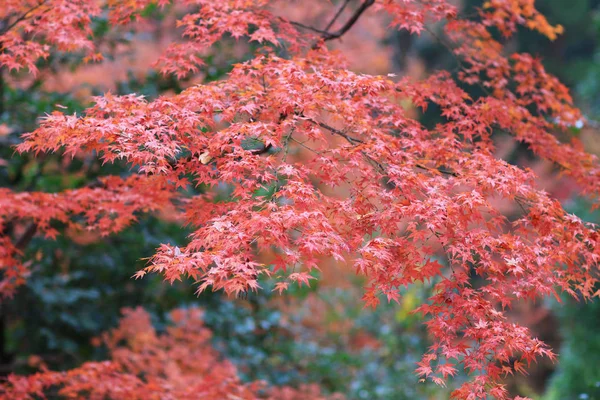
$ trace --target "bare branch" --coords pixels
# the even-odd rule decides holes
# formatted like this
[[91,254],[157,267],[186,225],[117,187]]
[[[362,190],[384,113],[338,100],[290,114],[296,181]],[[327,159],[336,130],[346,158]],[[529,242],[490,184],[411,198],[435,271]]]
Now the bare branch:
[[349,4],[350,0],[344,0],[344,2],[333,18],[328,24],[324,30],[325,31],[327,32],[333,26],[336,21],[341,15],[347,6]]
[[[375,3],[375,0],[365,0],[343,26],[338,30],[334,32],[329,32],[328,30],[335,22],[339,17],[349,2],[349,0],[343,0],[345,1],[343,5],[330,22],[325,30],[321,30],[295,21],[288,21],[289,23],[298,27],[312,31],[320,34],[322,40],[327,41],[340,38],[348,31],[349,31],[365,11]],[[318,46],[318,42],[311,47],[315,50]]]
[[323,35],[323,40],[326,41],[339,38],[344,35],[347,31],[351,29],[353,25],[357,22],[361,15],[370,7],[375,3],[375,0],[365,0],[361,5],[344,25],[340,29],[335,32]]
[[325,30],[321,30],[295,21],[287,21],[291,24],[298,27],[309,30],[313,31],[322,35],[326,35],[330,34]]

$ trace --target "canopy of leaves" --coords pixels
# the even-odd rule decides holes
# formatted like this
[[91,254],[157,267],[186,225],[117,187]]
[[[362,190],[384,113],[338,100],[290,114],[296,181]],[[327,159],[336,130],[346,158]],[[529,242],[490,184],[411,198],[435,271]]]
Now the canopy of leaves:
[[[277,2],[257,0],[231,1],[177,0],[184,40],[170,45],[157,64],[162,73],[182,78],[202,68],[201,52],[228,36],[262,44],[253,59],[237,64],[225,79],[191,86],[179,93],[150,100],[136,94],[99,96],[80,116],[56,111],[43,118],[38,128],[24,135],[17,149],[20,153],[61,153],[68,157],[98,157],[104,163],[125,163],[131,170],[129,177],[107,176],[86,187],[55,193],[1,191],[0,226],[27,220],[31,225],[18,240],[3,234],[0,261],[4,274],[0,290],[7,296],[27,279],[28,267],[21,259],[22,244],[36,232],[53,239],[58,233],[53,224],[60,223],[77,232],[88,230],[105,235],[123,230],[143,213],[169,210],[193,229],[187,245],[163,244],[136,278],[156,271],[172,282],[190,277],[199,283],[198,291],[222,289],[232,296],[260,289],[259,278],[266,275],[277,280],[274,291],[283,292],[293,284],[308,285],[326,257],[352,266],[367,279],[363,298],[366,305],[377,306],[381,295],[398,302],[401,287],[434,280],[433,294],[416,310],[424,315],[433,344],[418,365],[417,374],[442,385],[461,368],[471,378],[453,393],[454,398],[508,398],[502,377],[521,372],[540,356],[555,357],[548,347],[523,327],[509,320],[505,311],[518,302],[564,293],[588,300],[596,295],[600,238],[597,227],[565,211],[557,200],[535,185],[535,174],[497,158],[491,134],[500,129],[528,146],[538,156],[553,163],[578,184],[581,192],[597,201],[600,190],[600,166],[596,157],[586,153],[578,143],[561,143],[553,133],[567,130],[582,120],[565,86],[545,70],[539,59],[525,53],[510,54],[503,41],[522,27],[554,40],[563,28],[551,25],[529,0],[494,0],[485,2],[474,17],[462,17],[450,0],[365,0],[357,4],[350,15],[321,30],[278,15]],[[99,59],[92,36],[92,17],[106,13],[113,26],[144,18],[141,12],[151,1],[48,1],[9,1],[1,15],[5,22],[0,33],[0,67],[37,73],[36,62],[54,51],[84,51],[89,59]],[[419,34],[432,23],[443,21],[444,42],[461,68],[456,77],[442,70],[422,80],[360,74],[349,71],[341,53],[329,50],[325,43],[342,37],[368,10],[384,14],[392,28]],[[117,374],[118,383],[105,389],[161,387],[162,383],[139,379],[118,361],[108,372],[93,363],[65,375],[49,373],[32,377],[31,385],[63,385],[63,394],[104,388],[77,385],[82,374]],[[433,127],[424,126],[405,105],[421,108],[439,107],[442,120]],[[498,204],[503,200],[520,208],[519,216],[509,219]],[[231,379],[242,397],[256,389]],[[183,397],[196,383],[167,389]],[[218,198],[223,185],[232,191],[229,200]],[[474,97],[464,89],[477,86],[483,94]],[[169,343],[168,337],[159,338],[158,348]],[[19,387],[19,378],[12,378],[12,387]]]

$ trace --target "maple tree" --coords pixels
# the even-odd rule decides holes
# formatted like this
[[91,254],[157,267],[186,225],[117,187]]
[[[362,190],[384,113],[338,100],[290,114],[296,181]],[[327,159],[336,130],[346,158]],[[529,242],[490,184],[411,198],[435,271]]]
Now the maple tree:
[[[23,153],[61,152],[66,158],[95,154],[105,163],[124,161],[131,167],[130,177],[110,176],[90,186],[55,194],[1,190],[0,225],[24,220],[30,224],[21,237],[1,236],[2,293],[9,295],[28,277],[27,263],[18,256],[30,237],[37,233],[52,237],[58,233],[52,224],[58,221],[75,230],[94,230],[106,235],[119,231],[143,214],[173,207],[194,230],[188,244],[161,246],[138,278],[155,271],[171,282],[192,277],[201,292],[209,288],[234,295],[258,289],[261,276],[277,279],[276,290],[283,293],[291,283],[309,284],[324,257],[344,262],[366,277],[364,304],[375,307],[381,297],[400,302],[399,288],[421,281],[435,280],[434,294],[416,310],[423,315],[434,344],[419,364],[417,374],[440,384],[463,368],[472,378],[453,393],[454,398],[508,398],[502,377],[521,372],[539,356],[556,357],[548,347],[506,316],[506,310],[516,303],[564,292],[587,301],[596,295],[600,237],[596,227],[564,211],[559,202],[537,187],[534,174],[495,157],[492,133],[501,129],[529,147],[538,157],[551,161],[579,185],[581,193],[596,199],[600,191],[600,166],[596,157],[586,153],[577,142],[561,143],[552,132],[565,131],[582,119],[565,86],[546,72],[540,60],[528,54],[509,54],[503,42],[524,27],[554,40],[563,28],[551,25],[529,0],[494,0],[483,3],[476,16],[462,16],[450,0],[383,0],[345,1],[324,29],[280,15],[277,0],[178,0],[183,40],[171,45],[155,64],[162,73],[182,78],[203,69],[202,51],[229,36],[259,43],[253,59],[235,65],[225,80],[191,86],[180,93],[149,101],[137,95],[102,95],[80,116],[55,112],[43,118],[38,129],[24,135],[16,150]],[[36,62],[54,51],[83,51],[89,61],[101,58],[91,38],[93,17],[106,12],[114,26],[142,19],[140,11],[154,1],[9,0],[0,15],[7,22],[0,32],[0,68],[37,72]],[[366,12],[379,12],[389,20],[391,28],[418,34],[443,21],[443,37],[438,38],[456,58],[460,70],[455,76],[443,70],[422,80],[360,74],[350,71],[342,54],[326,46],[345,35]],[[419,122],[412,108],[439,108],[442,121],[429,129]],[[499,202],[510,202],[521,210],[513,220],[503,214]],[[232,188],[231,198],[223,201],[217,194],[222,185]],[[472,97],[465,88],[476,87],[482,95]],[[201,195],[189,192],[192,186],[203,188]],[[170,1],[158,1],[160,7],[169,7]]]

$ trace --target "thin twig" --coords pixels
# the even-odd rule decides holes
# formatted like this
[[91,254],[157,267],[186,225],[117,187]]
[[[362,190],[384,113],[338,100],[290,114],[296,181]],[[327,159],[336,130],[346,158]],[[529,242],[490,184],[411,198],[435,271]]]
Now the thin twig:
[[341,15],[347,6],[349,4],[350,0],[345,0],[344,2],[333,18],[328,24],[324,30],[325,31],[327,32],[333,26],[336,21]]
[[298,27],[309,30],[313,31],[322,35],[328,35],[329,33],[327,31],[318,29],[314,27],[307,25],[294,21],[287,21],[291,24]]
[[46,3],[47,0],[43,0],[37,5],[32,8],[26,12],[5,28],[0,31],[0,35],[2,35],[9,31],[19,23],[29,17],[29,14],[39,8]]
[[282,160],[284,163],[286,162],[289,150],[289,141],[293,139],[292,136],[294,132],[294,127],[292,127],[289,133],[284,140],[283,146],[284,150],[284,154],[283,155]]
[[429,168],[425,166],[420,164],[416,164],[415,166],[420,169],[430,171],[434,170],[439,172],[443,174],[450,175],[455,177],[459,177],[460,175],[456,172],[448,170],[441,169],[435,168]]
[[306,118],[308,121],[325,129],[329,131],[346,139],[349,143],[353,144],[358,143],[363,143],[365,142],[361,140],[353,137],[338,129],[332,127],[322,122],[313,120],[312,118]]
[[296,143],[300,146],[320,156],[324,153],[322,152],[320,152],[304,144],[304,142],[301,142],[292,137],[290,137],[290,140]]
[[355,12],[341,28],[335,32],[331,33],[326,33],[328,34],[323,36],[323,40],[326,41],[339,38],[345,34],[358,20],[363,13],[370,7],[375,3],[375,0],[365,0],[361,5]]

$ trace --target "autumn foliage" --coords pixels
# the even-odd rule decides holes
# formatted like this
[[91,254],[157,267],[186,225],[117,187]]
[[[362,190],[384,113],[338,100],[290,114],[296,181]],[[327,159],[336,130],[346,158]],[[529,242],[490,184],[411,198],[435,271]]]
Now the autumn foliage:
[[[450,0],[369,0],[340,2],[344,9],[326,29],[278,14],[278,0],[176,0],[183,37],[157,60],[156,69],[183,78],[203,69],[202,52],[221,40],[245,38],[259,47],[253,59],[236,65],[225,80],[191,86],[179,93],[150,101],[137,95],[103,95],[82,115],[67,115],[57,111],[43,118],[37,130],[26,134],[17,149],[21,153],[61,152],[66,157],[98,156],[104,163],[125,162],[131,168],[129,177],[107,177],[93,185],[63,193],[17,193],[3,188],[0,199],[0,226],[17,221],[28,222],[38,234],[55,237],[54,221],[108,235],[120,231],[142,214],[170,207],[195,230],[186,244],[161,246],[137,277],[159,272],[170,282],[192,277],[200,290],[222,290],[232,295],[260,289],[259,278],[277,279],[276,290],[283,293],[290,284],[308,284],[324,259],[333,258],[366,277],[364,304],[376,307],[381,297],[400,302],[399,288],[423,281],[436,281],[433,295],[415,311],[423,315],[434,344],[418,365],[417,374],[441,385],[463,368],[471,379],[452,394],[458,399],[507,398],[503,377],[524,371],[537,357],[556,357],[547,346],[506,316],[513,304],[566,293],[585,301],[595,297],[600,252],[598,228],[564,211],[560,203],[536,186],[534,173],[496,158],[492,133],[501,129],[527,145],[538,157],[551,161],[579,185],[581,193],[597,200],[600,190],[600,163],[577,143],[562,143],[555,137],[582,119],[565,86],[545,71],[540,60],[528,54],[509,54],[503,40],[526,27],[554,40],[563,28],[551,25],[535,8],[532,0],[494,0],[483,3],[477,15],[463,18]],[[150,329],[146,314],[136,310],[125,315],[139,331],[129,332],[126,323],[107,336],[114,357],[112,362],[86,364],[75,371],[10,378],[5,389],[39,394],[44,387],[59,386],[63,395],[76,397],[80,390],[112,398],[134,398],[147,391],[159,398],[192,398],[205,389],[207,398],[222,398],[226,392],[245,399],[259,397],[260,385],[240,383],[231,365],[217,361],[212,351],[186,354],[182,347],[207,340],[208,334],[196,321],[160,336]],[[134,24],[150,1],[9,0],[0,13],[9,22],[0,35],[0,67],[37,73],[36,62],[54,51],[80,52],[91,61],[100,59],[91,34],[91,18],[107,12],[112,24]],[[352,73],[340,51],[329,50],[327,45],[346,34],[365,13],[379,13],[391,28],[418,34],[442,26],[441,41],[455,57],[460,68],[456,75],[441,70],[422,80]],[[21,260],[19,238],[1,237],[0,262],[3,271],[2,292],[9,295],[27,276],[26,261]],[[414,108],[424,110],[439,108],[440,123],[428,128],[421,124]],[[506,217],[500,205],[508,203],[519,209],[517,216]],[[217,195],[222,184],[232,189],[227,201]],[[201,195],[190,195],[190,186],[204,189]],[[466,91],[471,86],[482,94],[475,97]],[[168,11],[171,1],[157,2]],[[180,365],[167,371],[166,362]],[[177,313],[175,320],[193,317]]]
[[65,372],[49,371],[42,365],[43,372],[24,377],[11,375],[0,390],[0,395],[4,399],[37,399],[53,392],[62,398],[71,399],[120,399],[124,400],[145,399],[267,399],[298,400],[306,398],[321,399],[318,388],[309,386],[298,389],[286,388],[269,388],[262,382],[242,383],[238,377],[236,369],[230,362],[221,359],[220,354],[210,346],[211,332],[202,324],[202,312],[197,309],[182,309],[173,311],[170,316],[174,324],[164,334],[158,334],[152,326],[149,315],[143,309],[125,309],[119,326],[99,338],[109,349],[112,357],[110,361],[85,363],[81,367]]

